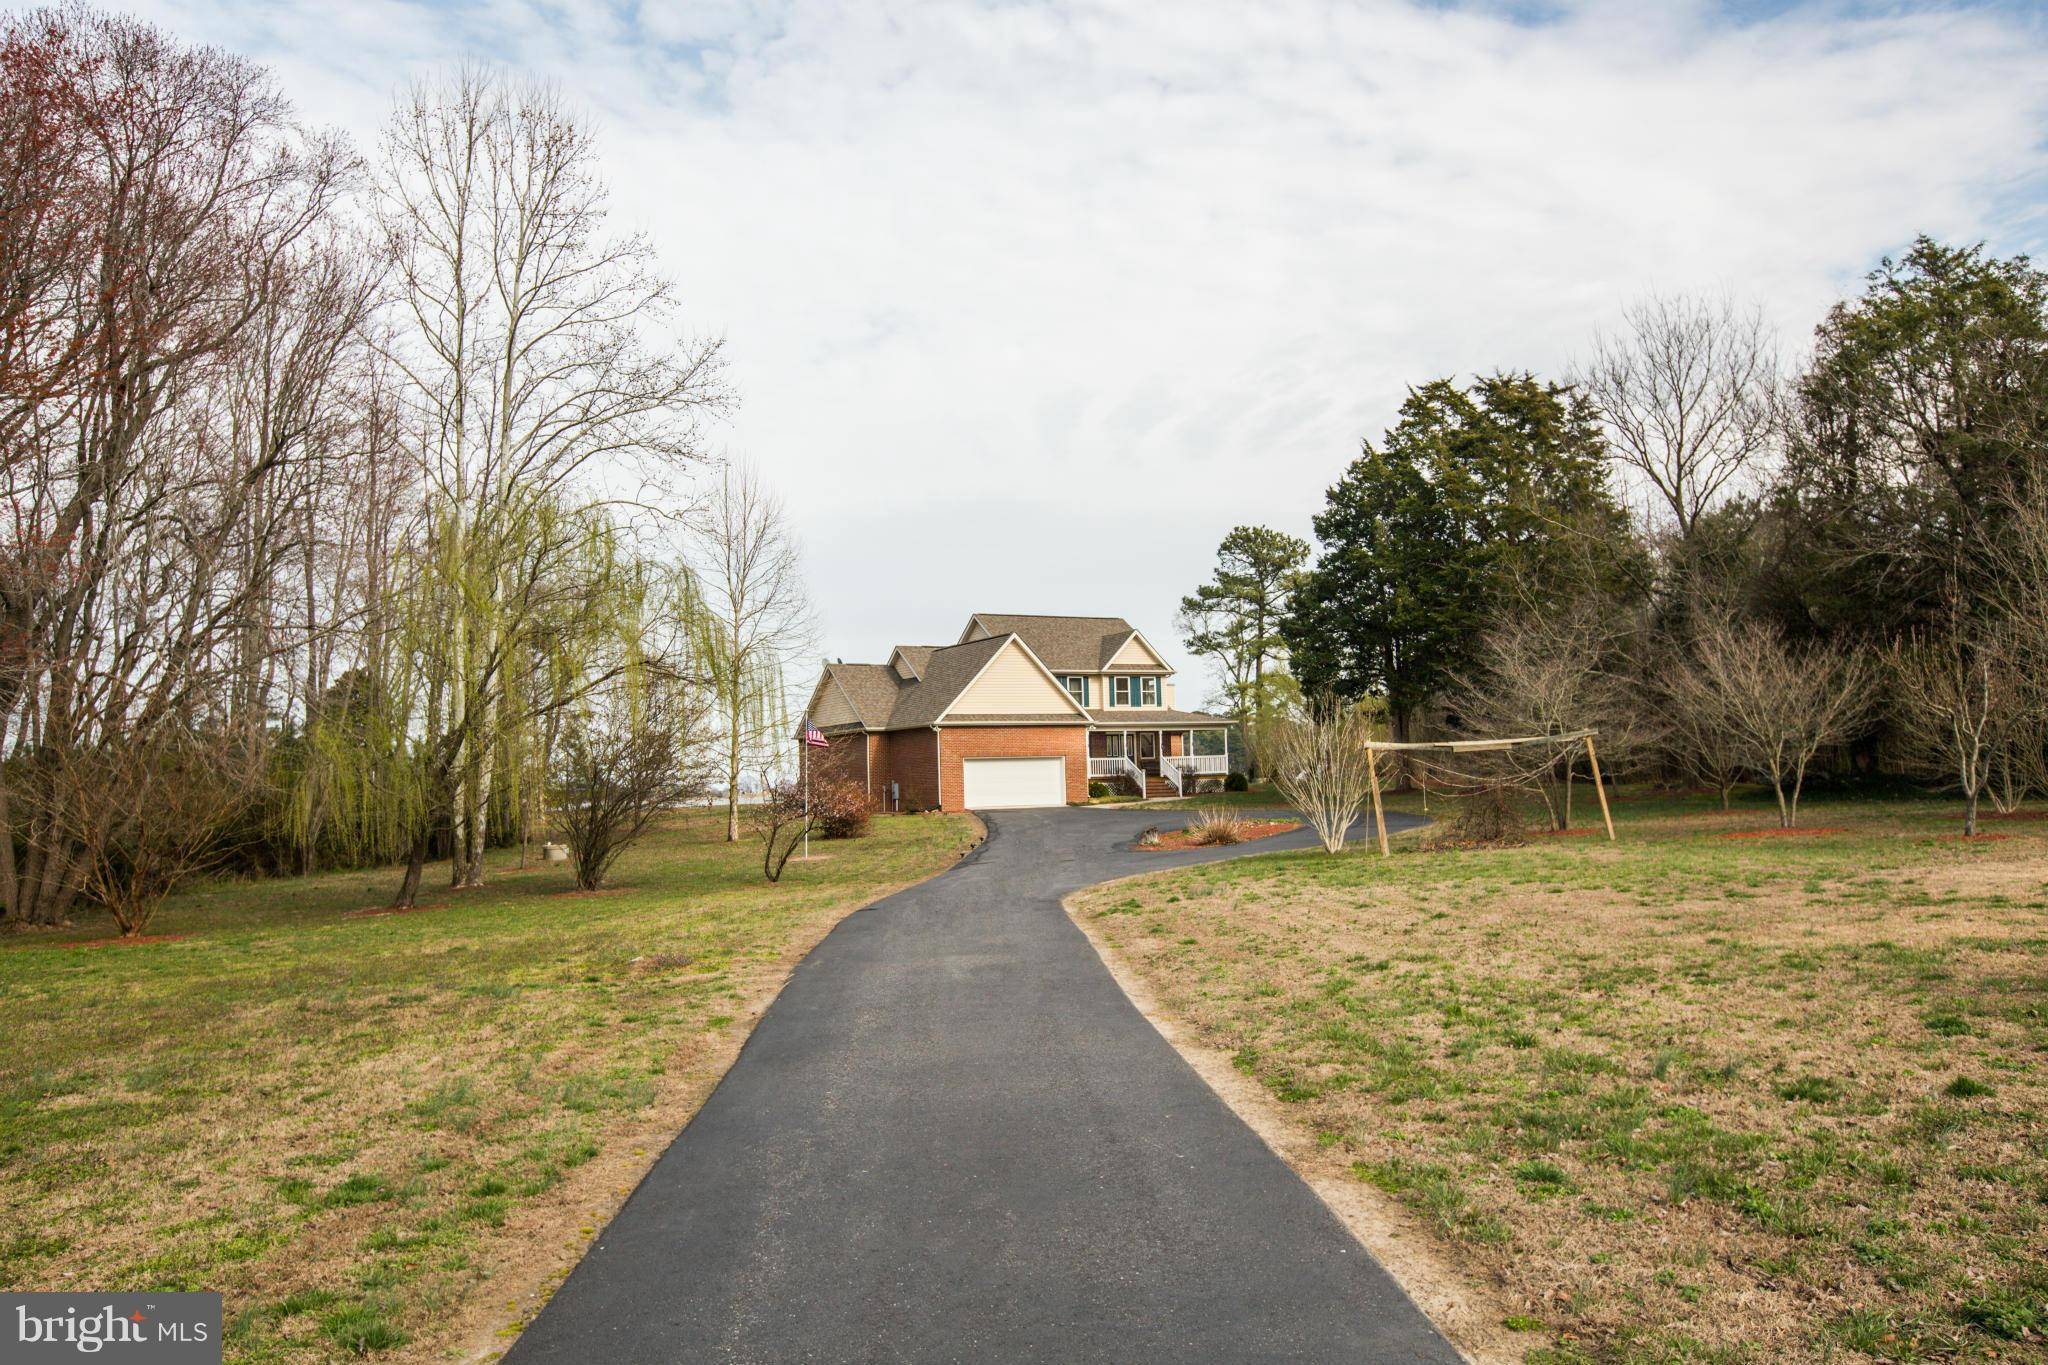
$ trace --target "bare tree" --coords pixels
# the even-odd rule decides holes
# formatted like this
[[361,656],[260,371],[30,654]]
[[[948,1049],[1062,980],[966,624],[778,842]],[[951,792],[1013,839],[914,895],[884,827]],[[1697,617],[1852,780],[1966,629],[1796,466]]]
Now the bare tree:
[[2009,642],[1996,634],[1954,620],[1943,632],[1922,634],[1896,645],[1889,654],[1893,725],[1907,762],[1922,773],[1956,786],[1965,800],[1964,835],[1977,834],[1979,802],[2002,773],[2011,774],[2011,762],[2001,762],[2021,720],[2023,690]]
[[[0,551],[0,710],[17,763],[0,772],[0,829],[18,830],[26,855],[17,865],[13,839],[0,839],[0,897],[8,923],[56,923],[105,868],[97,852],[126,837],[89,809],[109,766],[174,753],[179,730],[220,725],[232,698],[228,675],[253,666],[261,645],[246,634],[254,607],[294,549],[303,519],[310,445],[293,423],[245,430],[223,377],[246,359],[264,322],[305,278],[316,235],[348,183],[354,163],[340,144],[304,135],[265,72],[224,52],[181,46],[145,24],[79,9],[37,15],[50,77],[77,103],[75,131],[87,149],[65,172],[85,177],[66,200],[88,216],[89,252],[59,251],[60,264],[35,280],[37,318],[10,328],[4,480],[9,517]],[[76,352],[88,358],[70,369],[35,360]]]
[[1774,788],[1782,827],[1796,827],[1800,797],[1808,768],[1821,749],[1851,739],[1870,711],[1875,674],[1867,654],[1828,644],[1795,649],[1773,627],[1755,623],[1738,625],[1717,621],[1699,630],[1691,657],[1679,667],[1690,674],[1682,691],[1710,706],[1709,719],[1732,735],[1745,767]]
[[438,623],[423,636],[423,712],[430,787],[448,802],[455,841],[452,877],[458,885],[480,885],[499,755],[522,743],[526,711],[507,697],[540,605],[532,592],[556,577],[546,560],[575,552],[559,513],[579,500],[610,495],[622,482],[658,495],[698,459],[697,418],[723,404],[718,343],[678,340],[672,284],[656,272],[653,248],[642,236],[612,236],[591,132],[550,89],[469,67],[409,91],[386,131],[379,186],[404,321],[390,353],[404,377],[436,549]]
[[1627,307],[1619,334],[1596,337],[1592,357],[1577,370],[1575,383],[1603,415],[1614,459],[1647,484],[1669,514],[1682,540],[1691,541],[1701,518],[1729,494],[1741,489],[1772,448],[1777,365],[1773,344],[1760,309],[1738,309],[1731,301],[1652,295]]
[[[1529,605],[1504,619],[1480,640],[1480,668],[1458,681],[1450,703],[1461,730],[1476,737],[1561,735],[1596,729],[1610,763],[1625,763],[1635,745],[1642,718],[1631,671],[1624,667],[1634,624],[1613,602],[1588,595],[1551,608]],[[1472,755],[1467,761],[1477,771],[1492,766],[1503,781],[1536,788],[1555,829],[1568,828],[1579,747],[1561,745],[1537,759],[1512,751]]]
[[587,700],[564,725],[554,766],[555,822],[573,856],[577,886],[588,891],[601,887],[617,857],[642,837],[655,817],[702,792],[701,776],[690,767],[692,718],[685,688],[670,679],[636,687],[614,686]]
[[1992,621],[2008,661],[2009,701],[2003,724],[2005,738],[1993,754],[1993,764],[1986,790],[1998,810],[2011,811],[2029,790],[2048,789],[2048,477],[2036,474],[2005,490],[2000,511],[2001,533],[1983,543],[1991,588],[1975,606]]
[[800,784],[792,781],[775,781],[764,772],[762,800],[751,812],[752,824],[763,845],[763,876],[769,882],[779,882],[787,863],[809,834],[818,828],[816,814]]
[[96,748],[55,753],[39,771],[61,787],[61,825],[44,829],[77,849],[81,895],[110,912],[123,937],[143,935],[161,902],[183,882],[218,865],[226,853],[220,835],[224,822],[248,806],[260,786],[260,752],[232,727],[203,730],[178,725]]
[[707,631],[698,653],[712,690],[723,752],[722,775],[727,803],[727,840],[740,839],[739,793],[743,772],[772,762],[771,748],[790,728],[785,697],[786,665],[810,646],[814,633],[813,615],[803,577],[800,551],[781,500],[749,466],[728,466],[702,512],[694,558],[705,598]]
[[1370,712],[1330,697],[1309,702],[1301,715],[1273,721],[1265,729],[1264,740],[1275,787],[1316,832],[1327,853],[1342,852],[1350,826],[1357,820],[1371,797],[1372,759],[1368,744],[1374,737],[1374,723]]

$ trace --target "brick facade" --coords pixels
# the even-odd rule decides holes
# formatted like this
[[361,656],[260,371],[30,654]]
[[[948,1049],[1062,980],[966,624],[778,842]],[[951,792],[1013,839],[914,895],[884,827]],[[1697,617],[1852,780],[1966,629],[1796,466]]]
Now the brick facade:
[[1066,798],[1070,804],[1087,801],[1087,729],[1081,726],[999,726],[981,727],[961,726],[945,728],[940,737],[940,807],[950,812],[964,809],[964,759],[978,757],[1025,757],[1058,756],[1065,758]]
[[906,811],[929,810],[939,805],[934,732],[930,728],[875,734],[875,759],[872,771],[874,797],[885,807],[890,782],[898,784],[900,809]]
[[1064,757],[1068,803],[1087,801],[1087,730],[1078,726],[949,726],[939,733],[928,728],[868,734],[856,732],[830,736],[828,749],[804,748],[815,779],[838,775],[864,785],[878,810],[889,810],[889,784],[898,786],[898,810],[964,810],[964,759],[976,757]]

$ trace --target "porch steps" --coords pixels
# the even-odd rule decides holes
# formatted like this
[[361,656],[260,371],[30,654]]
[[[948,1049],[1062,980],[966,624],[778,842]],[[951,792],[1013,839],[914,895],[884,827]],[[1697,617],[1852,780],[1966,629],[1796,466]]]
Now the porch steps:
[[1148,775],[1145,784],[1146,789],[1144,794],[1147,799],[1153,799],[1178,795],[1172,783],[1161,777]]

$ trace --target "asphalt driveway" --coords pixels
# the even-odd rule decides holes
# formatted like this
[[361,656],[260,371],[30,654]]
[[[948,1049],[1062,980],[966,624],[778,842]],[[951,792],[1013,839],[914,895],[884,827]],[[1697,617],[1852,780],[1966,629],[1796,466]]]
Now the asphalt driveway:
[[644,1365],[688,1361],[1292,1361],[1453,1362],[1461,1358],[1315,1196],[1212,1092],[1133,1008],[1058,902],[1067,893],[1113,876],[1311,843],[1305,832],[1234,849],[1142,854],[1129,846],[1141,827],[1174,819],[1158,811],[1080,809],[994,813],[988,842],[954,870],[848,917],[800,965],[719,1086],[506,1357],[514,1365]]

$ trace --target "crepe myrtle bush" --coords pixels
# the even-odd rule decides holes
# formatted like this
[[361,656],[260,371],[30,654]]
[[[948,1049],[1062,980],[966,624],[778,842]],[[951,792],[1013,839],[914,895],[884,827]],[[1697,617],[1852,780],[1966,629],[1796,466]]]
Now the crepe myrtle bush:
[[862,837],[869,832],[872,803],[867,793],[859,783],[844,778],[814,779],[810,798],[816,830],[825,839],[848,839]]

